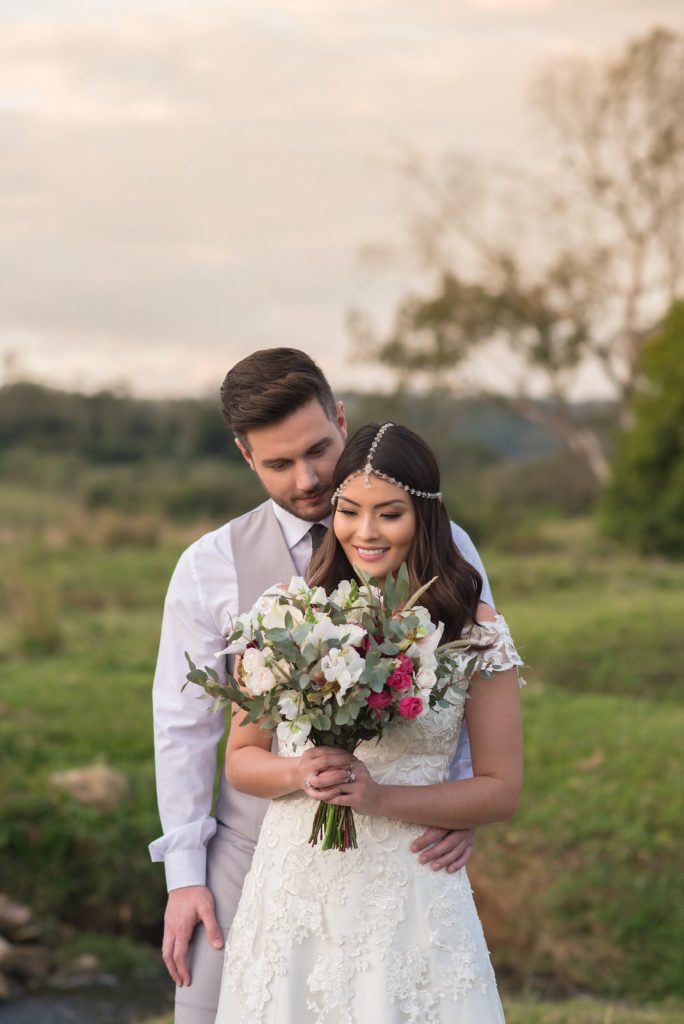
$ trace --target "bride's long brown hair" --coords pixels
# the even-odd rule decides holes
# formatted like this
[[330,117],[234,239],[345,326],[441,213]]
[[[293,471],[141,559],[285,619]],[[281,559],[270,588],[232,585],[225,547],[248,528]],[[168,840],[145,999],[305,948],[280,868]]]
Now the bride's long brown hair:
[[[453,539],[450,520],[442,500],[408,495],[414,506],[416,518],[416,531],[407,559],[411,593],[433,577],[438,577],[420,601],[429,611],[434,622],[442,621],[445,625],[444,642],[460,637],[463,628],[475,621],[482,588],[482,578],[478,571],[464,559]],[[419,491],[435,493],[440,491],[440,471],[434,453],[422,438],[406,427],[393,425],[384,434],[373,456],[373,468]],[[334,523],[311,561],[307,576],[309,583],[324,587],[328,592],[353,575],[354,571],[335,535]],[[380,428],[379,424],[371,423],[360,428],[347,443],[336,466],[332,485],[335,490],[353,473],[363,469],[372,443]]]

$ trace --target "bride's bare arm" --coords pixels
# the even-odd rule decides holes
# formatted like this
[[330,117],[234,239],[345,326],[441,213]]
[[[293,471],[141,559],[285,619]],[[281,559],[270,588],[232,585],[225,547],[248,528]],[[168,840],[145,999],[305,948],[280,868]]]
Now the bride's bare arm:
[[516,811],[522,784],[522,737],[517,672],[510,670],[477,682],[475,691],[469,699],[466,714],[470,738],[473,764],[473,778],[424,786],[376,785],[364,767],[354,767],[359,780],[349,788],[350,792],[330,800],[328,796],[321,794],[328,802],[348,804],[361,813],[382,816],[455,830],[509,819]]
[[[522,786],[522,733],[518,677],[515,669],[495,673],[490,679],[475,679],[465,711],[472,753],[473,778],[423,786],[383,785],[375,783],[361,761],[355,761],[356,782],[350,785],[345,783],[316,794],[321,800],[349,806],[363,814],[383,816],[426,825],[452,829],[470,828],[510,818],[516,811]],[[482,620],[493,617],[491,610],[483,608]]]
[[335,786],[348,776],[348,767],[352,758],[348,753],[337,748],[323,747],[306,749],[300,757],[281,757],[271,752],[271,734],[255,724],[242,725],[247,713],[234,705],[226,754],[226,777],[235,789],[257,796],[268,798],[278,797],[300,790],[307,791],[307,779],[325,787]]

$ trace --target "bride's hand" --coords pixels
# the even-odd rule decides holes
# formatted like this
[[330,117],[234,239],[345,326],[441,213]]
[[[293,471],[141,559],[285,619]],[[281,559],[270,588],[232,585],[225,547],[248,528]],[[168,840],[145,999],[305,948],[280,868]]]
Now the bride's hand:
[[325,746],[309,748],[300,757],[297,771],[299,786],[306,794],[314,799],[322,799],[319,795],[319,791],[326,791],[337,786],[348,778],[350,765],[354,759],[352,755],[340,748]]
[[354,756],[347,755],[348,761],[343,780],[326,789],[316,789],[315,798],[334,805],[348,806],[359,813],[372,816],[379,814],[379,801],[382,790],[382,786],[374,781],[364,763]]

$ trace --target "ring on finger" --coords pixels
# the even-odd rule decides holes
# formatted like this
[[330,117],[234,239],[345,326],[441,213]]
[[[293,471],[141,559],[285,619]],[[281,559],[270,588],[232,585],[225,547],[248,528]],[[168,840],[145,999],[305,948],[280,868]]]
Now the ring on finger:
[[347,783],[351,783],[355,782],[357,778],[356,774],[350,765],[347,770]]

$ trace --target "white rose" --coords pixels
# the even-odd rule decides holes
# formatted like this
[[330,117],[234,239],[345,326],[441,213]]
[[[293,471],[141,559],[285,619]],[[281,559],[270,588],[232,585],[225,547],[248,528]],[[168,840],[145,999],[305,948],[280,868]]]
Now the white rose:
[[258,599],[255,603],[253,610],[262,614],[267,614],[273,606],[276,600],[275,596],[267,592],[260,597]]
[[429,668],[420,668],[416,676],[416,683],[419,688],[431,690],[437,682],[437,677],[435,672]]
[[242,661],[242,669],[245,674],[250,675],[259,669],[265,666],[266,661],[264,653],[257,648],[248,648],[244,653]]
[[273,672],[265,666],[258,669],[246,679],[246,683],[251,692],[255,695],[260,695],[271,690],[276,684],[276,678]]

